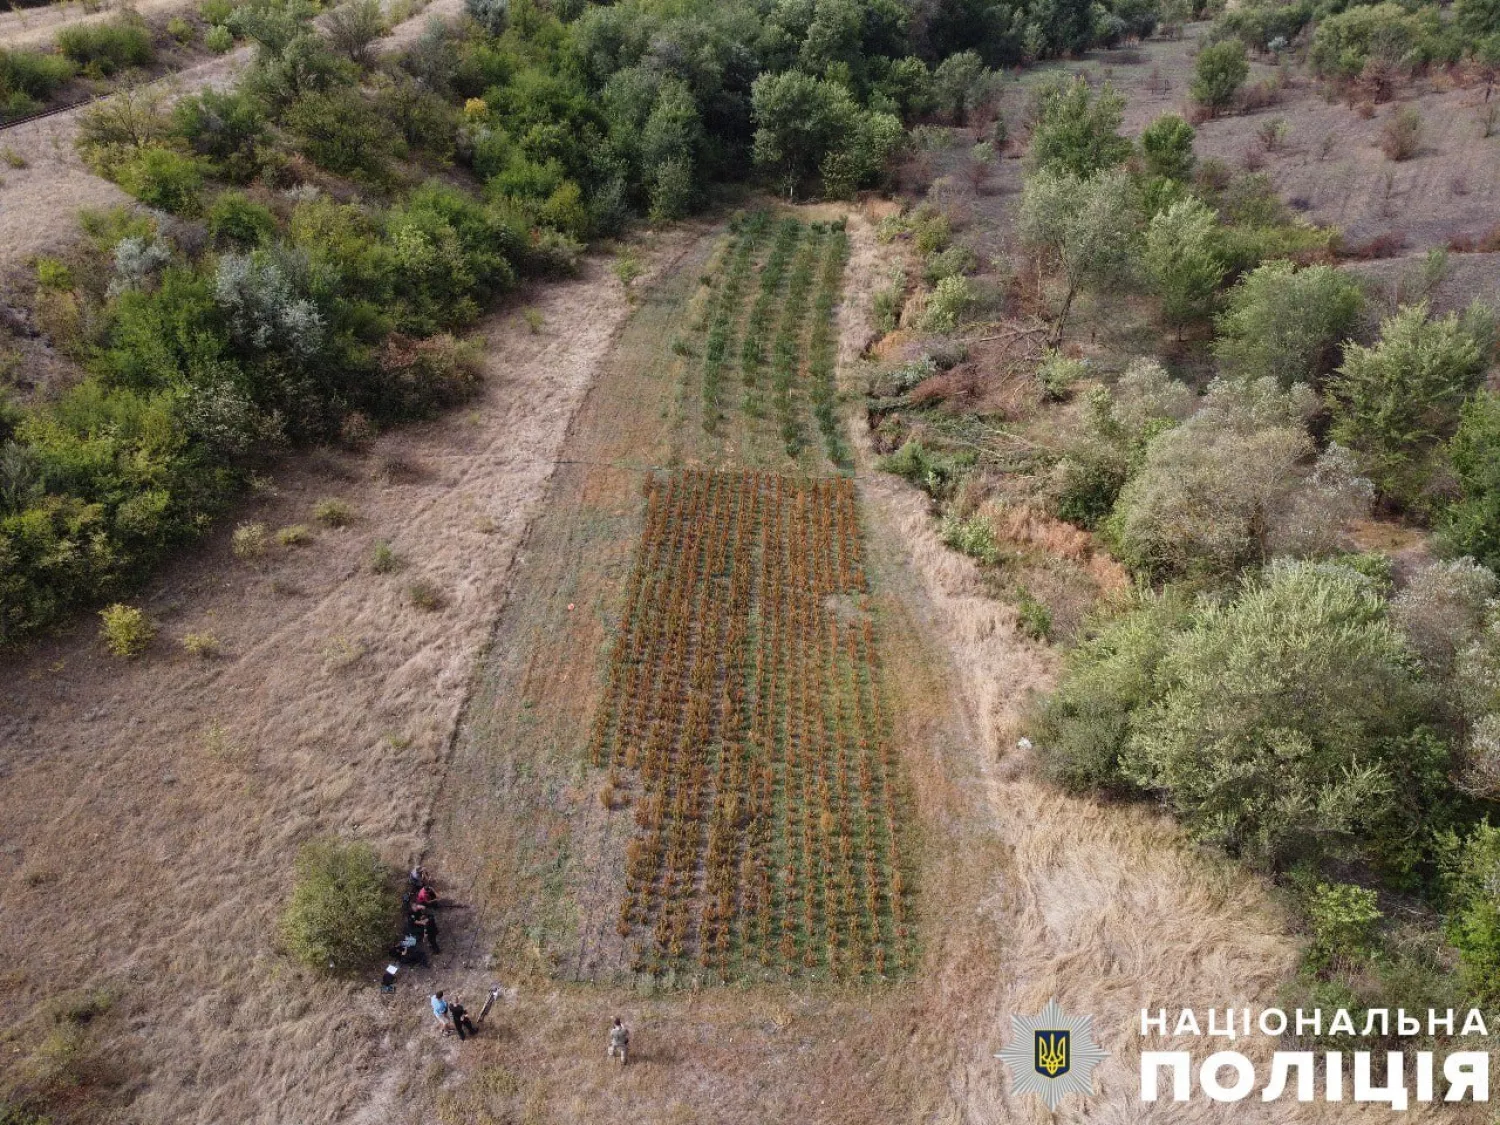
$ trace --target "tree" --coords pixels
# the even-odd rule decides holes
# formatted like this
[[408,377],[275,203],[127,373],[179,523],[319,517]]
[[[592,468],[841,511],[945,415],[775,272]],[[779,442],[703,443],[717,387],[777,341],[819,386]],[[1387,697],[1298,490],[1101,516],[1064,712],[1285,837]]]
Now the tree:
[[1463,34],[1465,40],[1472,43],[1500,33],[1500,0],[1456,0],[1453,9],[1455,28]]
[[1451,554],[1471,556],[1491,568],[1500,567],[1500,395],[1482,389],[1463,406],[1457,430],[1449,444],[1448,457],[1457,483],[1458,497],[1445,508],[1440,521],[1440,540]]
[[1217,114],[1229,106],[1248,75],[1249,68],[1244,45],[1237,40],[1228,40],[1203,48],[1199,53],[1191,86],[1191,95],[1195,101],[1213,114]]
[[1185,182],[1190,179],[1196,159],[1193,149],[1195,129],[1177,114],[1164,114],[1151,123],[1141,134],[1141,146],[1148,172],[1153,175],[1177,182]]
[[979,55],[970,50],[944,58],[934,71],[932,85],[934,98],[937,108],[956,124],[963,125],[969,114],[986,95],[990,74],[985,68]]
[[1446,927],[1448,938],[1459,951],[1462,976],[1473,996],[1492,1002],[1500,995],[1500,827],[1492,826],[1486,819],[1464,840],[1451,832],[1446,838],[1443,887],[1450,904]]
[[305,843],[296,858],[292,891],[281,921],[281,932],[288,949],[297,959],[312,967],[343,973],[358,971],[379,957],[394,937],[399,901],[388,870],[368,844],[326,839]]
[[860,112],[846,88],[833,82],[818,79],[799,71],[789,71],[779,74],[761,74],[752,87],[753,114],[756,125],[753,148],[755,162],[774,175],[789,198],[817,173],[826,155],[857,128]]
[[1214,351],[1224,376],[1248,380],[1275,378],[1285,387],[1301,381],[1317,387],[1337,361],[1340,345],[1354,328],[1364,299],[1356,279],[1332,267],[1319,265],[1298,270],[1291,262],[1280,260],[1266,263],[1243,277],[1227,296],[1227,311],[1218,320]]
[[1406,507],[1418,503],[1435,465],[1442,442],[1454,432],[1463,400],[1476,388],[1485,364],[1479,345],[1455,314],[1431,320],[1427,303],[1402,308],[1381,324],[1381,340],[1373,348],[1351,343],[1346,346],[1343,364],[1329,380],[1329,398],[1334,417],[1331,436],[1356,452],[1363,469],[1386,499]]
[[1143,261],[1155,292],[1162,299],[1164,320],[1177,329],[1179,340],[1184,326],[1207,319],[1212,313],[1218,288],[1227,270],[1213,251],[1213,237],[1217,224],[1217,215],[1197,198],[1188,198],[1155,215],[1147,228]]
[[1121,560],[1142,575],[1157,579],[1187,578],[1223,582],[1245,567],[1263,564],[1276,555],[1319,556],[1332,552],[1343,524],[1369,509],[1370,484],[1357,476],[1347,452],[1334,445],[1316,460],[1306,420],[1316,408],[1316,398],[1303,386],[1284,393],[1270,380],[1247,386],[1215,381],[1196,415],[1151,439],[1139,468],[1121,492],[1105,530]]
[[1136,721],[1124,756],[1124,773],[1145,788],[1161,792],[1192,835],[1269,869],[1321,855],[1345,859],[1368,857],[1399,869],[1408,868],[1422,822],[1440,802],[1448,748],[1422,725],[1428,712],[1403,639],[1386,618],[1384,601],[1371,580],[1346,567],[1280,559],[1264,572],[1246,578],[1234,602],[1200,604],[1191,627],[1172,639],[1157,668],[1161,699]]
[[1115,169],[1086,180],[1072,173],[1042,170],[1027,178],[1018,222],[1022,239],[1042,260],[1056,268],[1063,278],[1064,293],[1052,334],[1052,346],[1061,341],[1072,305],[1079,291],[1120,274],[1130,259],[1136,237],[1132,185],[1127,173]]
[[1131,153],[1131,143],[1117,133],[1123,119],[1124,99],[1107,84],[1096,96],[1081,76],[1071,82],[1061,79],[1050,82],[1040,88],[1036,97],[1037,118],[1032,135],[1029,161],[1035,171],[1066,172],[1083,179],[1122,163]]
[[338,52],[357,65],[365,67],[371,63],[371,43],[389,33],[381,7],[378,0],[350,0],[326,15],[325,23],[329,44]]

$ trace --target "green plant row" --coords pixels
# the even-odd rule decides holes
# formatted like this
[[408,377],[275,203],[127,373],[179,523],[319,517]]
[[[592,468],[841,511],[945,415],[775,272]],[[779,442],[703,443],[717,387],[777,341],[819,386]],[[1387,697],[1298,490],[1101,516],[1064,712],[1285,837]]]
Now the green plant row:
[[807,364],[810,395],[816,420],[830,460],[841,466],[849,464],[850,459],[839,429],[835,408],[836,324],[834,318],[834,308],[842,288],[843,274],[848,252],[848,237],[843,229],[835,228],[830,237],[813,314],[813,323],[809,338]]

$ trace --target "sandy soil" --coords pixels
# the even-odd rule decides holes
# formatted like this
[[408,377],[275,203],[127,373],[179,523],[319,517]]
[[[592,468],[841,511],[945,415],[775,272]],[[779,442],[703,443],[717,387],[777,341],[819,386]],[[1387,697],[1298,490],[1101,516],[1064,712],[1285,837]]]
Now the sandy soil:
[[[84,110],[78,109],[0,132],[0,147],[8,147],[27,162],[25,169],[0,169],[0,279],[13,275],[35,257],[66,245],[77,237],[76,215],[80,209],[128,204],[131,198],[114,184],[92,173],[78,156],[75,146],[79,116]],[[254,56],[251,48],[243,47],[160,80],[176,97],[210,87],[221,88],[231,83]],[[399,50],[420,35],[430,19],[449,17],[462,9],[462,0],[436,0],[427,9],[394,28],[391,35],[379,41],[381,51]]]
[[[389,1005],[424,1004],[420,992],[382,1001],[374,989],[315,981],[276,956],[274,927],[298,842],[316,833],[341,832],[375,840],[393,863],[404,864],[422,850],[449,740],[523,536],[542,496],[568,423],[629,308],[606,264],[589,261],[583,278],[526,295],[548,327],[532,335],[515,307],[486,321],[488,389],[470,410],[382,437],[367,457],[319,454],[296,458],[274,473],[274,494],[248,506],[239,519],[316,527],[311,545],[279,549],[260,566],[235,560],[227,528],[157,578],[142,601],[163,628],[147,657],[124,665],[100,651],[91,621],[0,665],[0,764],[11,809],[0,825],[0,881],[8,906],[0,917],[0,938],[9,948],[0,1008],[20,1050],[33,1050],[59,997],[103,989],[116,999],[92,1028],[101,1053],[93,1070],[115,1092],[120,1122],[336,1122],[378,1094],[375,1077],[405,1055],[416,1018],[389,1023]],[[352,503],[359,519],[344,531],[318,527],[310,509],[324,495]],[[177,645],[188,631],[214,633],[224,650],[216,660],[188,657]],[[436,584],[445,602],[435,613],[413,607],[406,588],[417,578]],[[404,564],[396,575],[371,574],[368,561],[376,541],[388,542]],[[419,1073],[438,1046],[422,1038],[404,1074]]]

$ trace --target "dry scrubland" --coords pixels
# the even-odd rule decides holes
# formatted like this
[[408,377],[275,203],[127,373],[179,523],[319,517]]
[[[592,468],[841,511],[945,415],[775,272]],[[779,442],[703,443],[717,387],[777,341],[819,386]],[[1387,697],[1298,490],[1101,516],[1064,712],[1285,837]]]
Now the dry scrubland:
[[[145,660],[123,665],[103,656],[89,622],[0,666],[10,688],[0,708],[8,813],[2,829],[5,1048],[38,1072],[72,1072],[123,1121],[577,1121],[599,1113],[648,1122],[1048,1121],[1038,1102],[1014,1099],[997,1060],[1010,1015],[1058,1000],[1093,1017],[1112,1056],[1097,1072],[1098,1096],[1065,1101],[1054,1120],[1351,1121],[1370,1111],[1330,1105],[1142,1106],[1137,1097],[1138,1008],[1273,1004],[1298,952],[1264,886],[1231,863],[1193,851],[1171,824],[1142,809],[1068,798],[1037,781],[1014,746],[1027,699],[1053,682],[1055,654],[1026,638],[973,562],[942,545],[925,495],[876,469],[864,418],[834,409],[833,380],[857,402],[874,329],[868,311],[892,264],[867,215],[851,215],[842,273],[821,272],[838,208],[808,209],[795,240],[772,223],[748,236],[688,227],[660,240],[634,306],[604,268],[527,296],[542,320],[533,334],[516,311],[486,321],[488,391],[472,410],[386,436],[364,457],[323,453],[293,459],[237,518],[276,529],[309,525],[254,561],[233,557],[228,530],[157,577],[143,602],[164,628]],[[774,654],[760,609],[771,585],[759,508],[745,528],[752,581],[715,630],[746,624],[743,648],[678,628],[670,605],[622,640],[621,617],[655,574],[640,546],[672,482],[773,481],[791,497],[815,494],[844,465],[854,482],[833,506],[833,582],[799,587],[785,617],[831,639],[811,657],[846,685],[847,714],[785,695],[760,727],[758,675],[704,720],[716,732],[715,777],[694,777],[681,753],[695,718],[669,690],[637,691],[650,662],[635,651],[683,635],[681,675]],[[298,842],[326,830],[359,834],[396,864],[423,856],[453,900],[436,972],[410,972],[395,998],[306,975],[276,952],[275,923]],[[1415,245],[1492,225],[1496,149],[1464,143],[1463,91],[1421,93],[1431,151],[1399,167],[1400,187],[1444,229],[1392,222],[1372,123],[1295,85],[1278,108],[1293,131],[1265,165],[1280,189],[1359,238],[1402,225]],[[119,195],[76,165],[66,116],[22,137],[31,165],[0,188],[0,234],[9,267],[65,235],[78,203]],[[1129,99],[1127,129],[1183,102],[1192,41],[1146,43],[1139,63],[1103,61]],[[423,997],[435,983],[475,1000],[497,978],[507,989],[482,1038],[464,1048],[436,1036]],[[1004,160],[982,192],[953,192],[997,250],[1006,243],[1020,167]],[[1238,160],[1257,121],[1225,117],[1199,129],[1199,152]],[[622,1073],[603,1064],[603,1027],[617,1010],[634,1026],[638,1063]],[[1478,256],[1455,257],[1451,299],[1488,283]],[[1090,590],[1118,584],[1119,573],[1075,543]],[[632,761],[624,725],[657,733],[654,762]],[[644,839],[676,824],[685,853],[676,867]],[[313,516],[325,496],[352,506],[354,523],[333,529]],[[179,79],[186,85],[228,79],[242,62],[235,55]],[[884,862],[845,861],[844,840],[881,841]],[[177,650],[186,634],[213,634],[220,654],[206,660]],[[701,608],[716,603],[707,558],[690,568]],[[801,761],[799,804],[776,784]],[[1441,195],[1466,160],[1471,190]],[[393,550],[395,569],[370,567],[378,542]],[[766,267],[783,241],[782,274],[765,286]],[[699,868],[734,882],[727,901]],[[875,768],[904,797],[879,798]]]

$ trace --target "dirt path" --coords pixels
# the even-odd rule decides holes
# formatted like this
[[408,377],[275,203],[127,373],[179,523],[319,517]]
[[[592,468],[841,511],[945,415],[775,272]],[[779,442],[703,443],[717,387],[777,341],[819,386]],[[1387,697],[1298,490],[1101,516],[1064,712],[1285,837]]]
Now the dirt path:
[[[61,248],[78,237],[77,216],[80,209],[106,207],[132,203],[131,198],[114,184],[89,171],[75,149],[82,108],[5,130],[0,136],[0,147],[8,148],[27,162],[23,169],[0,168],[0,279],[15,273],[36,256]],[[207,88],[223,88],[233,82],[254,57],[251,47],[244,47],[162,79],[157,83],[179,97]],[[461,11],[463,0],[436,0],[422,12],[403,22],[377,44],[382,52],[402,49],[420,35],[431,18],[446,18]]]
[[[392,863],[405,864],[423,847],[440,770],[470,677],[571,418],[629,309],[607,264],[590,260],[582,278],[526,295],[543,322],[533,335],[516,307],[485,322],[488,388],[473,408],[381,438],[367,457],[318,454],[297,458],[275,473],[274,492],[239,515],[268,525],[313,524],[311,545],[278,549],[257,566],[233,558],[226,525],[207,545],[158,577],[143,602],[163,628],[149,656],[125,665],[100,652],[91,621],[0,666],[0,769],[11,808],[0,827],[0,939],[8,948],[0,1016],[22,1053],[37,1049],[58,999],[102,990],[114,1001],[94,1025],[99,1080],[116,1088],[124,1122],[333,1122],[377,1095],[379,1073],[421,1074],[447,1048],[423,1037],[410,1058],[403,1029],[415,1028],[426,980],[395,997],[302,974],[276,953],[275,927],[298,842],[318,833],[344,833],[375,841]],[[359,519],[343,531],[316,526],[311,508],[324,495],[352,503]],[[186,631],[215,633],[223,655],[200,661],[177,649]],[[432,613],[414,607],[406,589],[419,578],[440,590],[443,606]],[[403,565],[397,573],[374,575],[368,565],[375,542],[388,542]]]

